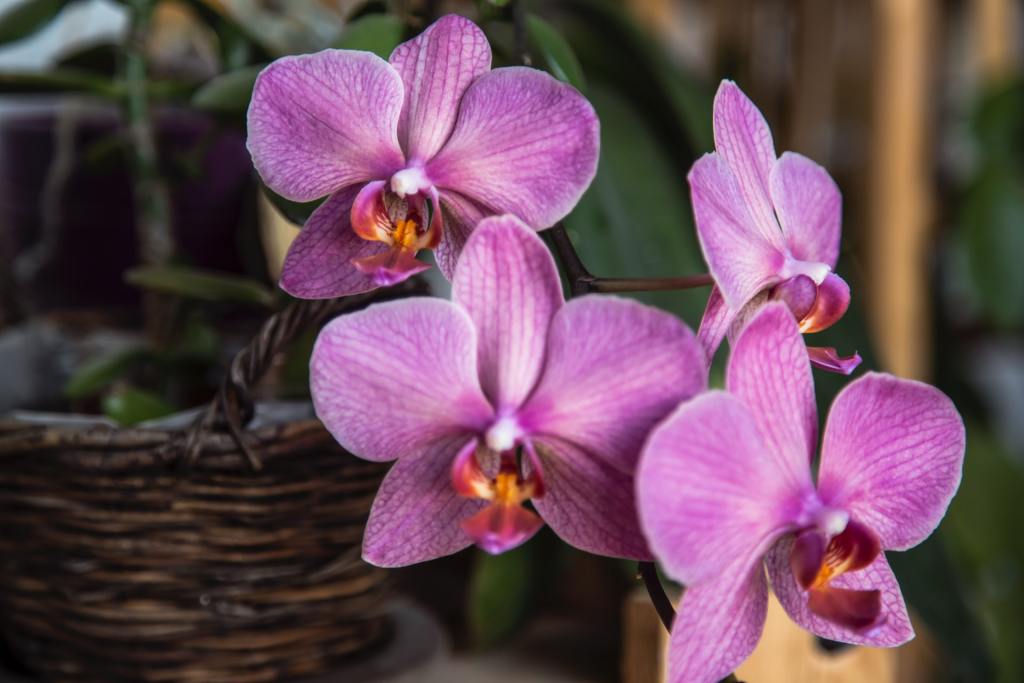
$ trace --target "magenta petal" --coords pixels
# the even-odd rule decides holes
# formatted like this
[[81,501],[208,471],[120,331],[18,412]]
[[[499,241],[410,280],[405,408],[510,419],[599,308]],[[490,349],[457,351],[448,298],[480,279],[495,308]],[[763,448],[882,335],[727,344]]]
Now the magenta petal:
[[877,624],[881,613],[881,593],[878,589],[858,590],[830,587],[810,590],[808,594],[808,609],[817,616],[855,631],[862,631]]
[[316,54],[284,57],[267,66],[257,78],[248,112],[248,147],[256,167],[264,181],[275,192],[289,199],[302,202],[317,199],[348,185],[386,177],[403,166],[403,156],[398,142],[397,128],[404,90],[400,77],[387,62],[368,52],[337,50],[325,50]]
[[813,309],[818,293],[818,287],[811,278],[805,275],[798,275],[775,286],[771,292],[770,299],[784,303],[797,320],[801,320]]
[[710,367],[716,353],[732,323],[734,315],[725,303],[720,290],[716,285],[711,290],[707,304],[698,329],[697,336],[705,355],[706,366]]
[[769,177],[776,160],[772,135],[767,123],[759,110],[733,81],[723,80],[715,96],[713,118],[716,151],[724,159],[736,180],[740,196],[752,220],[749,230],[760,234],[761,238],[774,245],[781,246],[782,236],[769,195]]
[[364,240],[353,231],[350,221],[352,205],[359,188],[353,186],[344,189],[329,198],[313,212],[289,249],[282,268],[280,287],[293,296],[308,299],[320,299],[333,298],[372,290],[378,286],[372,278],[361,272],[351,263],[355,259],[371,257],[386,250],[387,246],[383,243]]
[[453,281],[452,299],[470,314],[478,334],[478,365],[481,384],[498,412],[516,409],[533,388],[545,359],[545,344],[551,319],[563,304],[561,283],[553,258],[539,237],[515,216],[489,217],[479,224],[468,240],[460,258]]
[[608,466],[599,458],[562,439],[546,437],[535,444],[543,473],[544,495],[533,499],[534,506],[553,531],[569,545],[594,554],[638,560],[651,560],[637,517],[633,475]]
[[562,437],[604,460],[606,464],[632,474],[643,442],[652,427],[685,399],[706,388],[706,373],[700,348],[692,332],[676,317],[632,300],[610,296],[590,295],[571,300],[554,316],[547,341],[547,361],[538,386],[520,414],[520,423],[530,433]]
[[460,498],[450,483],[451,460],[464,444],[459,439],[446,439],[435,443],[430,451],[397,461],[386,476],[375,498],[366,527],[363,544],[363,557],[368,563],[384,567],[398,567],[426,561],[451,554],[471,545],[472,541],[460,527],[461,521],[472,516],[484,506],[484,500]]
[[836,349],[831,347],[814,347],[808,346],[807,351],[812,365],[821,369],[845,375],[849,375],[861,364],[862,359],[858,353],[847,356],[840,356]]
[[451,281],[454,277],[456,266],[466,241],[471,233],[483,218],[493,214],[476,202],[451,191],[446,191],[439,196],[443,219],[443,230],[441,242],[434,251],[436,263],[444,276]]
[[784,263],[785,257],[781,247],[781,232],[774,242],[755,229],[736,180],[725,160],[717,154],[706,154],[695,162],[688,175],[694,214],[698,236],[704,256],[712,275],[730,309],[739,310],[759,292],[780,279],[778,274]]
[[843,279],[833,273],[829,273],[817,288],[816,296],[812,308],[803,316],[798,316],[801,331],[805,333],[812,333],[826,329],[839,320],[845,314],[850,302],[850,292],[849,287]]
[[768,448],[761,456],[773,461],[779,476],[787,480],[794,489],[811,488],[810,467],[817,440],[817,414],[812,376],[804,341],[789,310],[783,304],[771,303],[764,306],[747,326],[733,346],[727,369],[726,388],[747,406]]
[[454,190],[492,209],[493,213],[512,213],[535,229],[547,228],[565,216],[576,204],[596,173],[599,146],[598,121],[592,106],[573,88],[536,69],[511,67],[497,69],[481,76],[467,89],[461,103],[458,119],[450,139],[426,168],[427,174],[441,190]]
[[771,197],[785,237],[785,242],[792,256],[801,261],[820,262],[834,268],[838,259],[840,245],[842,204],[840,191],[825,169],[804,156],[786,151],[771,168],[770,179]]
[[537,514],[517,504],[506,504],[492,503],[471,517],[461,522],[461,528],[472,539],[475,544],[489,554],[496,555],[512,549],[526,542],[543,526],[544,522]]
[[407,279],[412,276],[429,269],[429,264],[417,260],[413,254],[403,249],[389,248],[387,251],[367,257],[352,260],[352,264],[362,273],[370,277],[375,286],[382,287],[391,286]]
[[[868,567],[840,575],[829,583],[829,587],[857,591],[880,591],[881,604],[877,623],[869,628],[852,628],[822,617],[812,612],[808,604],[809,596],[797,583],[790,566],[790,557],[793,539],[789,537],[780,540],[766,556],[766,565],[773,590],[788,615],[801,627],[821,637],[842,642],[879,647],[893,647],[913,639],[914,633],[899,586],[883,554],[879,554]],[[857,604],[846,604],[851,610]]]
[[447,15],[434,22],[417,37],[398,46],[391,55],[390,62],[400,75],[405,86],[405,101],[399,125],[399,136],[410,160],[425,162],[439,150],[450,134],[457,116],[459,102],[470,83],[479,76],[489,71],[491,63],[491,51],[485,35],[472,21],[457,15]]
[[687,588],[684,594],[670,636],[667,671],[669,683],[716,683],[730,673],[752,653],[761,637],[767,613],[767,586],[762,565],[759,559],[753,562],[746,558],[722,571],[721,576]]
[[318,417],[344,448],[368,460],[389,460],[418,453],[439,439],[482,430],[492,419],[492,411],[480,389],[475,367],[476,339],[472,322],[462,309],[448,302],[430,298],[413,298],[379,304],[336,318],[324,328],[317,340],[311,359],[311,392]]
[[735,397],[722,391],[710,391],[684,403],[650,434],[636,473],[640,518],[651,548],[669,574],[687,585],[714,580],[739,558],[760,556],[778,536],[790,528],[799,503],[809,491],[794,488],[784,471],[780,471],[773,458],[765,457],[766,446],[747,407]]
[[844,509],[878,535],[884,549],[902,550],[915,546],[929,536],[941,520],[960,483],[965,445],[964,425],[953,403],[940,391],[926,384],[877,373],[869,373],[849,384],[835,399],[825,427],[819,476],[819,491],[824,504]]

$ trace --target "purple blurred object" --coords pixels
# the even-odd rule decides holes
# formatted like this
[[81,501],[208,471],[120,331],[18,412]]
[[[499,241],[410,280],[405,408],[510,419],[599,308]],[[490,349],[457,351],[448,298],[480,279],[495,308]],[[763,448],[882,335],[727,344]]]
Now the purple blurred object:
[[[122,309],[136,306],[139,292],[124,283],[123,272],[138,263],[132,185],[128,164],[127,138],[119,128],[120,113],[116,105],[61,96],[13,96],[0,98],[0,293],[0,321],[10,317],[14,303],[26,315],[58,309]],[[237,272],[243,267],[239,247],[243,240],[256,240],[253,212],[246,205],[255,198],[250,162],[241,130],[220,129],[211,118],[183,108],[164,108],[156,113],[161,168],[171,191],[172,219],[180,257],[197,267]]]

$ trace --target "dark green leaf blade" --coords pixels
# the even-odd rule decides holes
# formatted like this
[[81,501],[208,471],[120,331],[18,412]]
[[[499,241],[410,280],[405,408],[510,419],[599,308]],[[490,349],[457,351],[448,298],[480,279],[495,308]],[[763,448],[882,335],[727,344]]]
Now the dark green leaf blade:
[[138,348],[132,348],[101,356],[83,365],[75,371],[64,388],[64,393],[67,398],[74,400],[84,398],[97,393],[123,377],[140,363],[147,358],[148,354],[146,350]]
[[264,66],[256,65],[245,67],[219,75],[207,82],[195,91],[191,99],[192,106],[212,113],[242,117],[246,113],[251,97],[256,78]]
[[0,44],[11,42],[28,36],[40,29],[47,24],[56,16],[66,3],[66,0],[24,0],[0,16]]
[[468,604],[468,616],[469,626],[475,643],[478,647],[485,648],[495,645],[515,630],[526,617],[532,593],[532,564],[533,549],[528,544],[502,554],[493,556],[482,552],[478,553],[470,588]]
[[558,79],[571,85],[583,92],[587,86],[581,65],[571,46],[556,28],[535,14],[528,14],[526,21],[527,29],[534,52],[541,56],[547,69]]
[[384,59],[388,58],[396,46],[401,42],[404,32],[404,26],[398,17],[388,14],[369,14],[352,22],[347,26],[334,47],[343,49],[369,51]]
[[146,289],[181,296],[185,298],[211,302],[225,302],[251,304],[271,308],[275,302],[274,293],[261,283],[240,276],[179,266],[153,266],[132,269],[125,274],[127,283]]
[[175,408],[157,395],[151,392],[131,387],[124,387],[106,396],[102,402],[104,415],[124,426],[131,426],[147,420],[160,418],[175,412]]

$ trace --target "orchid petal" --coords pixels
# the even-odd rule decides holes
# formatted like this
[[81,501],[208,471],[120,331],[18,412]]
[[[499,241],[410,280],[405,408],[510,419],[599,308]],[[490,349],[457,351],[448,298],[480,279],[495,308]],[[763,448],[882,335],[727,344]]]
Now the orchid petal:
[[362,239],[353,231],[350,221],[351,210],[359,188],[353,185],[334,194],[315,210],[291,245],[285,258],[279,286],[293,296],[306,299],[327,299],[369,291],[377,287],[372,278],[361,272],[352,264],[353,260],[375,256],[389,248],[384,243]]
[[849,384],[835,399],[825,429],[819,478],[819,492],[825,504],[846,510],[878,535],[885,549],[903,550],[913,547],[929,536],[941,520],[960,483],[965,445],[964,425],[953,403],[940,391],[926,384],[877,373],[869,373]]
[[839,189],[826,170],[815,162],[797,153],[784,152],[771,169],[769,181],[771,197],[790,253],[798,260],[823,263],[834,269],[838,258],[840,245],[842,202]]
[[451,461],[460,449],[475,448],[475,439],[464,445],[457,437],[434,442],[431,452],[422,453],[419,457],[401,458],[394,464],[378,490],[366,526],[363,544],[363,559],[380,567],[400,567],[452,554],[472,544],[472,540],[460,527],[461,521],[472,516],[485,505],[485,501],[460,497],[450,483]]
[[769,197],[769,177],[776,160],[772,134],[762,114],[753,103],[733,81],[724,80],[720,85],[715,97],[713,108],[713,122],[716,152],[724,159],[736,180],[738,192],[752,219],[751,227],[763,240],[777,248],[782,247],[782,235]]
[[563,304],[561,282],[554,262],[542,240],[515,216],[489,217],[479,224],[467,242],[455,272],[452,295],[453,301],[468,312],[478,333],[478,366],[481,385],[498,412],[517,408],[533,388],[544,362],[545,344],[551,319]]
[[491,63],[491,51],[485,35],[472,21],[457,15],[447,15],[437,20],[415,38],[398,46],[390,56],[390,63],[400,75],[405,87],[405,101],[398,126],[399,137],[410,160],[425,162],[437,152],[449,137],[457,117],[459,102],[470,83],[479,76],[489,71]]
[[599,457],[610,466],[631,474],[643,442],[652,427],[680,403],[706,387],[706,373],[699,346],[692,332],[676,317],[632,300],[609,296],[589,295],[571,300],[553,317],[547,342],[548,358],[538,386],[520,414],[520,422],[529,433],[561,437]]
[[565,216],[576,204],[596,173],[599,143],[598,120],[592,106],[573,88],[538,70],[522,67],[508,67],[494,70],[478,78],[466,91],[461,102],[459,116],[450,139],[426,168],[427,174],[442,191],[454,190],[490,208],[493,213],[513,213],[534,229],[547,228]]
[[716,353],[731,325],[734,315],[725,303],[720,290],[716,285],[711,290],[708,301],[697,332],[697,336],[705,355],[706,366],[710,367]]
[[808,346],[807,350],[811,364],[821,369],[849,376],[862,362],[861,356],[857,353],[847,356],[840,356],[836,349],[832,347],[814,347]]
[[387,251],[367,257],[352,260],[352,264],[362,273],[368,276],[376,286],[382,287],[392,286],[428,269],[430,265],[416,259],[412,252],[396,247],[391,247]]
[[461,528],[473,540],[476,545],[489,554],[496,555],[518,547],[534,536],[544,523],[541,517],[518,504],[492,503],[469,518],[461,521]]
[[709,269],[729,308],[735,311],[741,308],[760,291],[778,281],[785,257],[780,247],[750,227],[751,220],[735,177],[723,157],[717,154],[706,154],[693,165],[688,175],[694,215],[700,244]]
[[726,569],[721,576],[687,588],[684,594],[671,631],[667,666],[669,683],[715,683],[725,677],[752,653],[761,637],[767,613],[767,586],[762,565],[759,559],[742,558]]
[[773,458],[765,456],[765,444],[749,409],[735,397],[722,391],[709,391],[683,404],[650,434],[640,460],[637,477],[640,519],[652,549],[670,576],[690,586],[715,579],[739,558],[757,556],[788,528],[806,491],[794,490],[788,476],[779,470]]
[[768,447],[763,456],[773,462],[778,477],[786,479],[794,489],[808,489],[812,486],[810,465],[814,454],[817,438],[817,414],[811,370],[803,339],[788,308],[780,303],[771,303],[764,306],[744,330],[732,348],[726,374],[726,388],[746,405]]
[[475,367],[476,337],[471,320],[462,309],[445,301],[426,298],[411,298],[374,305],[362,311],[340,316],[326,326],[318,338],[311,358],[311,391],[317,415],[342,446],[358,456],[370,460],[389,460],[419,453],[435,441],[455,435],[481,431],[494,415],[480,388]]
[[812,279],[805,275],[798,275],[776,285],[771,292],[770,299],[783,302],[797,320],[801,320],[812,311],[817,297],[818,287]]
[[829,588],[853,591],[880,591],[880,612],[876,625],[858,629],[847,627],[813,613],[808,604],[809,594],[798,585],[790,564],[793,541],[792,537],[782,538],[766,556],[766,565],[772,588],[784,609],[795,622],[803,628],[821,637],[842,642],[879,647],[893,647],[913,639],[914,633],[899,586],[883,554],[879,554],[866,568],[841,574],[830,581]]
[[398,142],[397,127],[404,95],[401,78],[387,62],[368,52],[340,50],[325,50],[314,54],[284,57],[267,66],[257,78],[248,112],[248,146],[255,166],[266,184],[277,193],[291,200],[303,202],[317,199],[352,184],[387,177],[403,166],[404,159]]
[[800,322],[801,333],[813,333],[826,329],[842,318],[848,308],[850,301],[850,292],[849,287],[843,279],[833,273],[829,273],[817,288],[813,306],[804,316],[796,316]]
[[466,241],[473,230],[483,218],[488,217],[492,213],[472,200],[452,191],[445,191],[440,197],[444,228],[441,241],[434,253],[436,262],[443,275],[449,280],[453,279],[458,261]]
[[569,545],[594,554],[638,560],[650,560],[651,556],[646,544],[637,518],[633,476],[608,466],[599,458],[563,439],[546,437],[536,442],[536,452],[541,462],[545,494],[533,499],[534,506],[551,529]]

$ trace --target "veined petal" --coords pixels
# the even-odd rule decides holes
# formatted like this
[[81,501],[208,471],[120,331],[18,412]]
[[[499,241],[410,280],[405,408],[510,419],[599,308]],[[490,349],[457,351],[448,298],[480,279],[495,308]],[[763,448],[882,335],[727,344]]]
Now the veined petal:
[[387,245],[362,239],[352,229],[350,218],[353,202],[359,190],[359,186],[351,186],[334,194],[315,210],[291,245],[284,261],[280,282],[280,287],[293,296],[306,299],[326,299],[364,292],[377,288],[372,278],[361,272],[353,265],[352,261],[380,254],[387,249]]
[[669,683],[716,683],[730,673],[752,653],[761,637],[767,613],[767,587],[760,558],[740,558],[718,576],[708,581],[688,587],[684,593],[670,636],[667,670]]
[[390,247],[385,251],[371,256],[358,259],[353,259],[352,264],[362,273],[369,277],[375,286],[382,287],[392,286],[428,269],[430,265],[416,259],[413,252],[397,247]]
[[443,218],[443,229],[441,241],[434,253],[437,264],[443,275],[451,281],[454,277],[456,266],[466,241],[473,230],[491,212],[477,203],[455,192],[445,191],[440,197],[440,205]]
[[340,50],[325,50],[314,54],[283,57],[266,67],[257,78],[248,112],[248,146],[255,166],[266,184],[277,193],[291,200],[303,202],[317,199],[348,185],[388,177],[404,163],[398,141],[397,127],[404,94],[401,78],[387,62],[368,52]]
[[780,303],[769,303],[762,308],[740,335],[732,349],[726,373],[726,388],[746,405],[768,448],[762,456],[770,459],[778,471],[777,476],[785,479],[793,489],[809,489],[812,485],[810,468],[817,440],[817,414],[811,370],[804,342],[792,315],[786,306]]
[[832,347],[816,347],[808,346],[807,350],[812,365],[821,369],[849,376],[863,361],[858,352],[848,356],[840,356],[837,350]]
[[389,460],[417,453],[438,439],[481,431],[494,415],[480,388],[476,373],[476,337],[471,320],[462,309],[448,302],[429,298],[411,298],[374,305],[362,311],[340,316],[327,325],[318,338],[311,358],[311,391],[317,414],[341,445],[357,456],[370,460]]
[[452,460],[460,449],[473,446],[475,439],[465,446],[463,437],[444,439],[434,442],[430,449],[414,457],[401,458],[392,467],[378,491],[366,526],[363,545],[363,559],[380,567],[400,567],[452,554],[472,544],[472,540],[459,524],[482,509],[486,501],[460,497],[453,487],[450,478]]
[[734,314],[725,303],[719,288],[715,285],[712,289],[697,332],[697,337],[705,353],[706,366],[710,367],[717,351],[728,331],[733,320]]
[[794,490],[788,474],[780,471],[774,459],[765,455],[766,445],[748,408],[735,397],[722,391],[709,391],[683,404],[650,434],[640,460],[637,476],[640,519],[653,552],[671,576],[690,586],[714,580],[739,558],[748,558],[765,551],[774,540],[792,526],[807,490]]
[[547,228],[565,216],[576,204],[596,173],[599,145],[598,120],[592,106],[578,91],[539,70],[522,67],[508,67],[494,70],[478,78],[466,91],[460,106],[459,116],[450,139],[426,168],[427,174],[442,191],[454,190],[492,209],[493,213],[512,213],[535,229]]
[[926,384],[878,373],[869,373],[849,384],[835,399],[825,427],[818,488],[824,504],[847,510],[878,535],[885,549],[903,550],[915,546],[929,536],[941,520],[960,483],[965,445],[964,425],[954,405],[942,392]]
[[733,310],[739,310],[760,291],[780,280],[779,272],[785,261],[785,255],[779,246],[751,227],[753,220],[746,206],[735,177],[723,157],[717,154],[706,154],[695,162],[688,175],[694,214],[700,244],[709,269],[727,304]]
[[631,473],[624,473],[605,464],[603,460],[563,439],[546,437],[535,442],[537,456],[541,462],[545,494],[532,500],[534,506],[551,529],[568,544],[587,552],[605,556],[644,560],[652,559],[637,519],[634,481]]
[[400,75],[405,86],[405,100],[398,129],[400,139],[409,159],[424,162],[431,158],[449,137],[457,116],[459,103],[466,89],[474,79],[490,70],[491,62],[491,50],[485,35],[471,20],[452,14],[438,19],[418,36],[398,46],[390,57],[390,63]]
[[759,110],[734,82],[723,79],[716,94],[713,109],[713,124],[716,150],[726,162],[736,180],[740,196],[752,219],[752,225],[747,229],[760,234],[761,238],[777,248],[782,246],[782,235],[773,209],[769,192],[769,177],[776,160],[772,135],[767,123]]
[[815,162],[797,153],[785,152],[771,168],[769,183],[772,201],[783,231],[785,242],[791,254],[798,260],[824,263],[833,269],[838,259],[840,245],[842,204],[840,191],[826,170]]
[[632,473],[643,442],[652,427],[676,407],[679,402],[706,388],[706,372],[698,343],[690,330],[677,317],[632,300],[610,296],[590,295],[571,300],[554,316],[547,341],[547,361],[538,386],[520,413],[520,423],[528,434],[556,436],[569,441],[623,472]]
[[[842,574],[829,582],[832,588],[850,591],[879,591],[880,611],[876,624],[867,628],[850,628],[813,613],[808,605],[809,595],[798,584],[790,566],[790,558],[793,541],[792,536],[780,540],[766,556],[766,565],[772,588],[780,603],[792,619],[803,628],[821,637],[842,642],[878,647],[893,647],[909,641],[914,635],[899,586],[883,554],[879,554],[868,567]],[[849,603],[844,607],[848,609],[856,607],[856,603]]]
[[545,344],[551,319],[563,304],[561,282],[553,260],[542,240],[515,216],[488,217],[478,225],[467,242],[455,272],[452,294],[453,301],[467,311],[477,330],[479,374],[484,391],[500,414],[505,409],[516,410],[534,387],[545,358]]

